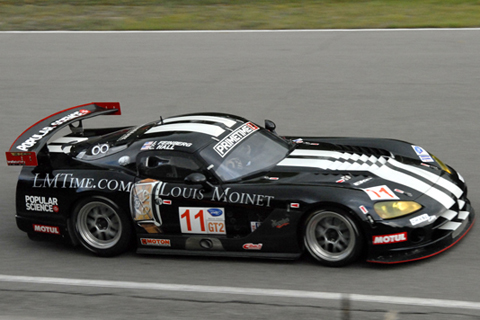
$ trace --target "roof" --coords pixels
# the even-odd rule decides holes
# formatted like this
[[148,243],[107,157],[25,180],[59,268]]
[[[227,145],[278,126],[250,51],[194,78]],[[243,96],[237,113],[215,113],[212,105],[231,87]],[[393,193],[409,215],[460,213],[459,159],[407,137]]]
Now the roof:
[[244,125],[250,123],[246,119],[229,114],[219,113],[195,113],[167,118],[162,120],[144,132],[138,139],[143,142],[142,150],[147,150],[160,149],[165,150],[169,148],[179,149],[184,151],[193,152],[202,149],[211,144],[217,144],[230,136]]

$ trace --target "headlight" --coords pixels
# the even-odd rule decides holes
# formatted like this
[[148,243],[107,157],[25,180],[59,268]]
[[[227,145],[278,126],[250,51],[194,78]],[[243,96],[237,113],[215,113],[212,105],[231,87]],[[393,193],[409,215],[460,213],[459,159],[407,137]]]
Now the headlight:
[[449,168],[440,160],[435,156],[432,154],[430,154],[432,158],[436,161],[443,170],[450,174],[451,174],[451,172]]
[[391,219],[410,214],[417,211],[423,207],[421,205],[413,201],[389,201],[387,202],[378,202],[374,204],[374,209],[379,216],[384,219]]

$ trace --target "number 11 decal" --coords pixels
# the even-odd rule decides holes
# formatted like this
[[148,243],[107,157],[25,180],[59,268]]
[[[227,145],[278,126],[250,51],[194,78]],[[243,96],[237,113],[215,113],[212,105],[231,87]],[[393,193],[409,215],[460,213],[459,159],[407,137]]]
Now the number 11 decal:
[[369,188],[363,189],[368,195],[369,196],[371,200],[395,200],[399,199],[395,194],[388,186],[384,185],[380,186],[377,186]]
[[206,234],[226,234],[224,208],[207,208],[179,207],[179,215],[181,231],[183,233]]

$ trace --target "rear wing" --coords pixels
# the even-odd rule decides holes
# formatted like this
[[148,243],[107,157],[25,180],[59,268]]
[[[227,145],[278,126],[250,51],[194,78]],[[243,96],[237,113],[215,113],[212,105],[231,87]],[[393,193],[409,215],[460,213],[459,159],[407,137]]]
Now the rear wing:
[[[41,120],[34,124],[22,133],[15,141],[6,153],[7,165],[15,165],[38,166],[37,154],[45,145],[52,136],[62,128],[75,122],[101,115],[121,115],[120,103],[116,102],[91,102],[93,103],[76,106],[53,114]],[[73,126],[72,130],[76,129]]]

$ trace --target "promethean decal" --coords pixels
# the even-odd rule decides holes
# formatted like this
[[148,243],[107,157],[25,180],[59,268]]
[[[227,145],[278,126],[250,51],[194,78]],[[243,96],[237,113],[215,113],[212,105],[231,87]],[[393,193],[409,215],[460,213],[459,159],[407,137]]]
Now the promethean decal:
[[247,137],[251,134],[259,129],[259,127],[249,121],[248,123],[244,124],[228,135],[214,146],[214,149],[222,158],[226,156],[236,145]]

